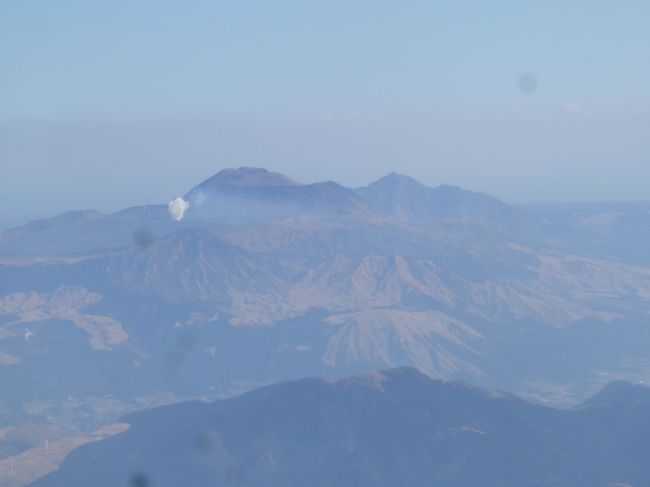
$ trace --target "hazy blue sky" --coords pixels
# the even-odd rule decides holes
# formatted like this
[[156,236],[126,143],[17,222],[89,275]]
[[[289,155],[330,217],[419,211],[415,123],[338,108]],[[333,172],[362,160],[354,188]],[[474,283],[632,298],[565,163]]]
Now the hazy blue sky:
[[331,179],[350,185],[362,185],[395,169],[429,184],[449,183],[488,192],[509,201],[630,200],[650,197],[650,1],[637,1],[355,1],[91,1],[3,0],[0,4],[0,192],[2,200],[0,223],[47,215],[73,208],[114,209],[147,202],[165,202],[223,167],[247,165],[268,167],[304,182]]

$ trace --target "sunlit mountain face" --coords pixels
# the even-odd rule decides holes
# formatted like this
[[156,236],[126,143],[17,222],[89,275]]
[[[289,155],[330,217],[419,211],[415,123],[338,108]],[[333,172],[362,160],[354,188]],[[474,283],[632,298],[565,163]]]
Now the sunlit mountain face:
[[282,175],[255,168],[223,170],[185,193],[181,213],[171,213],[167,203],[130,208],[111,214],[76,210],[0,233],[0,379],[3,385],[0,420],[14,435],[0,438],[1,451],[13,456],[27,452],[47,436],[59,438],[93,433],[134,409],[192,398],[221,398],[264,384],[310,376],[333,378],[398,366],[410,366],[435,379],[463,379],[479,386],[504,388],[535,402],[564,406],[577,405],[612,379],[645,380],[650,374],[647,352],[650,299],[650,262],[640,244],[647,232],[647,207],[514,207],[490,196],[448,186],[430,188],[406,176],[393,173],[363,188],[347,188],[333,182],[304,185]]

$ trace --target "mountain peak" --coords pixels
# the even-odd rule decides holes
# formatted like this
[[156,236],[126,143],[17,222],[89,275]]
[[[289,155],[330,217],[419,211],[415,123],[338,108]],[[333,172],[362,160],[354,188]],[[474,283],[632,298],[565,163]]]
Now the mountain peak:
[[583,405],[589,407],[605,407],[618,406],[643,401],[650,401],[650,388],[643,384],[635,384],[622,380],[613,380],[608,383],[595,395],[586,401]]
[[391,186],[392,187],[406,188],[411,187],[426,188],[426,186],[410,176],[399,173],[394,171],[374,182],[369,185],[368,188],[373,187]]
[[221,170],[215,175],[201,183],[199,186],[216,186],[238,188],[242,188],[247,187],[251,188],[266,187],[289,186],[301,186],[299,183],[281,174],[261,168],[249,167],[242,167],[238,168],[230,168]]
[[427,186],[412,178],[395,172],[391,173],[363,188],[355,189],[357,193],[379,211],[402,219],[411,222],[453,219],[471,220],[489,223],[504,227],[511,227],[521,223],[521,216],[512,208],[497,199],[485,194],[468,191],[458,187],[449,185],[440,185],[436,187]]
[[337,216],[367,209],[367,204],[352,191],[332,181],[303,185],[283,175],[260,168],[244,167],[236,169],[225,169],[196,186],[184,196],[190,205],[187,215],[189,220],[217,222],[221,224],[244,225],[265,223],[286,218],[303,216]]

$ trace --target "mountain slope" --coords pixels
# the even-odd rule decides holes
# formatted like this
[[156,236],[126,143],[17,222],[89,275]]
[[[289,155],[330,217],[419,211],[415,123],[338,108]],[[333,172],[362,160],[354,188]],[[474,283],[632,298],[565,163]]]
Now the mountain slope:
[[[615,485],[645,486],[650,482],[650,474],[643,454],[650,446],[650,424],[644,419],[650,411],[650,397],[631,403],[625,399],[597,410],[588,405],[570,411],[536,406],[506,394],[481,390],[456,382],[434,381],[412,369],[404,368],[333,382],[308,379],[261,388],[231,400],[212,403],[187,403],[134,414],[124,420],[132,425],[125,433],[71,452],[59,471],[31,484],[35,487],[94,485],[98,487],[121,485],[144,480],[155,486],[193,485],[198,486],[359,486],[406,486],[443,485],[453,487],[506,486],[603,487]],[[620,461],[630,450],[629,440],[639,452]]]
[[169,217],[166,205],[150,205],[130,208],[111,214],[105,215],[95,211],[69,212],[50,218],[31,222],[22,227],[6,230],[0,233],[0,255],[4,257],[23,256],[27,257],[40,256],[48,257],[57,256],[82,256],[103,253],[133,245],[145,246],[157,239],[171,234],[180,226]]
[[347,218],[357,222],[368,219],[382,220],[363,199],[350,190],[332,181],[302,185],[284,176],[257,168],[240,168],[223,170],[194,187],[184,197],[190,204],[182,222],[171,220],[166,205],[149,205],[130,208],[107,215],[94,211],[75,211],[32,222],[20,227],[0,232],[0,256],[73,256],[103,253],[133,245],[146,246],[181,229],[202,229],[222,233],[227,230],[256,227],[280,220],[305,218],[318,220]]
[[442,185],[434,188],[423,185],[414,179],[394,172],[364,187],[355,189],[356,193],[369,202],[377,210],[410,222],[424,222],[436,220],[453,219],[474,221],[500,226],[507,229],[518,228],[528,223],[524,213],[486,194],[470,192],[454,186]]
[[258,168],[224,169],[186,193],[185,198],[191,204],[187,214],[188,219],[202,222],[235,225],[259,224],[283,218],[337,216],[345,214],[360,214],[372,212],[366,203],[353,192],[333,182],[318,183],[302,185],[284,176]]

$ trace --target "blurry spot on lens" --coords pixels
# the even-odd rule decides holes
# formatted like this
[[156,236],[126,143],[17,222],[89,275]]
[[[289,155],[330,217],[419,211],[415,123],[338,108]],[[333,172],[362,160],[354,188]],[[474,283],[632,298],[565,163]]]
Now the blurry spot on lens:
[[204,452],[208,452],[214,447],[214,443],[213,439],[210,434],[206,433],[202,433],[196,437],[195,444],[197,449]]
[[147,247],[153,243],[153,237],[150,231],[145,227],[140,227],[134,232],[133,236],[133,240],[136,245],[140,247]]
[[131,487],[148,487],[150,484],[148,478],[145,474],[141,473],[135,473],[131,478]]
[[530,73],[522,73],[518,79],[518,86],[521,92],[528,94],[532,93],[536,91],[538,86],[538,79],[534,74]]
[[164,360],[168,367],[172,369],[177,369],[192,351],[197,343],[198,338],[192,331],[185,331],[178,337],[165,353]]

